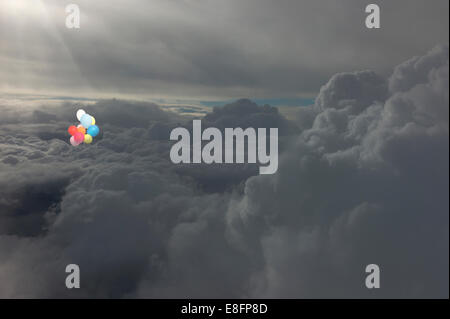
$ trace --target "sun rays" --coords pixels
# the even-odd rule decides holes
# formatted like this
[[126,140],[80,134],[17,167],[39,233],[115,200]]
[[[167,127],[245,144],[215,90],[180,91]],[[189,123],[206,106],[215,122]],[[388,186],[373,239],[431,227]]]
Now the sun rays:
[[7,85],[0,86],[0,90],[8,89],[32,91],[52,90],[61,81],[54,75],[70,74],[70,81],[88,88],[88,81],[83,75],[77,62],[74,57],[70,46],[67,42],[67,37],[71,35],[66,32],[64,23],[65,19],[65,9],[64,4],[51,1],[33,0],[3,0],[0,4],[1,29],[0,48],[0,59],[3,65],[0,75],[4,72],[9,76]]

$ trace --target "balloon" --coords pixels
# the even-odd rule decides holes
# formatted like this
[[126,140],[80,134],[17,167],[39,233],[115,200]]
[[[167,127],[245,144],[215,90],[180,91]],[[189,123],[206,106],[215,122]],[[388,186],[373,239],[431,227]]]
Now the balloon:
[[68,133],[72,136],[78,131],[77,128],[78,127],[76,127],[73,125],[68,128]]
[[70,139],[70,144],[73,146],[77,146],[81,143],[76,142],[74,136],[71,136]]
[[87,113],[82,109],[80,109],[76,112],[76,116],[79,121],[81,121],[82,116]]
[[80,121],[83,127],[88,128],[92,125],[92,117],[90,115],[86,114],[84,114],[81,118],[81,120]]
[[84,136],[84,134],[80,132],[76,132],[74,136],[74,141],[78,143],[79,143],[83,142],[85,134]]
[[93,139],[91,135],[87,134],[84,136],[84,143],[88,144],[92,143]]
[[82,133],[85,134],[86,134],[86,130],[82,125],[78,125],[77,130],[77,131]]
[[72,135],[70,139],[70,145],[77,146],[83,142],[89,144],[93,142],[93,137],[97,136],[100,130],[98,126],[94,124],[97,122],[94,117],[86,113],[83,109],[79,109],[76,113],[77,119],[82,123],[77,126],[70,126],[68,129],[69,134]]
[[91,125],[87,130],[87,134],[88,134],[93,137],[97,136],[99,133],[99,127],[96,125]]

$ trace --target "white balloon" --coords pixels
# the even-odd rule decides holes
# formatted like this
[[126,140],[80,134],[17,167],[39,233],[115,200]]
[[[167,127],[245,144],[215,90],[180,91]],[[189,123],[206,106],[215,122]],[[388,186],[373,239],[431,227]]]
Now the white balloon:
[[79,121],[80,121],[82,116],[87,113],[82,109],[80,109],[76,112],[76,116]]

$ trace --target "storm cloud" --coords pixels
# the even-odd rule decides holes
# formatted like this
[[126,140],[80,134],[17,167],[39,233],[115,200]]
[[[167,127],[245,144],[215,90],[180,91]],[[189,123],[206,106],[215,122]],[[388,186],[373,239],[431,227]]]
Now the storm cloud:
[[[267,125],[278,128],[285,134],[277,173],[269,176],[238,166],[218,166],[203,170],[193,166],[180,166],[170,163],[169,131],[176,126],[188,126],[191,119],[165,111],[151,103],[105,100],[82,106],[95,116],[103,133],[89,146],[70,147],[66,130],[79,106],[71,103],[40,105],[2,101],[0,126],[0,297],[101,297],[140,298],[190,297],[448,297],[449,123],[448,69],[449,59],[448,46],[443,45],[397,66],[389,78],[367,71],[337,73],[322,87],[313,106],[299,109],[295,123],[284,119],[273,107],[256,105],[248,100],[240,100],[206,115],[204,121],[213,125]],[[371,292],[364,287],[365,265],[377,263],[382,270],[381,289]],[[68,290],[65,286],[65,266],[72,262],[81,267],[81,289]],[[226,183],[226,188],[215,187]]]

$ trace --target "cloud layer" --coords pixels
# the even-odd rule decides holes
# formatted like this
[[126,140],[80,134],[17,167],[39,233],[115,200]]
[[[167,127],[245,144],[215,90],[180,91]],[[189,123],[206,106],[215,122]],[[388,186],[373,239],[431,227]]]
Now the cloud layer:
[[[257,175],[252,167],[230,166],[201,167],[175,165],[170,162],[168,137],[171,127],[189,124],[189,119],[161,110],[157,105],[110,100],[86,106],[87,112],[95,116],[103,132],[90,147],[72,148],[67,141],[66,127],[73,122],[77,105],[69,104],[25,107],[2,101],[0,133],[0,297],[295,297],[448,297],[449,123],[448,69],[449,59],[448,46],[438,46],[425,55],[399,64],[387,80],[370,71],[337,73],[321,89],[314,106],[300,109],[295,124],[283,119],[274,108],[257,106],[246,100],[240,100],[205,116],[204,121],[216,125],[270,125],[284,132],[278,171],[274,176]],[[377,263],[382,271],[381,290],[369,291],[364,286],[365,264]],[[81,265],[81,290],[66,290],[64,267],[70,263]]]

